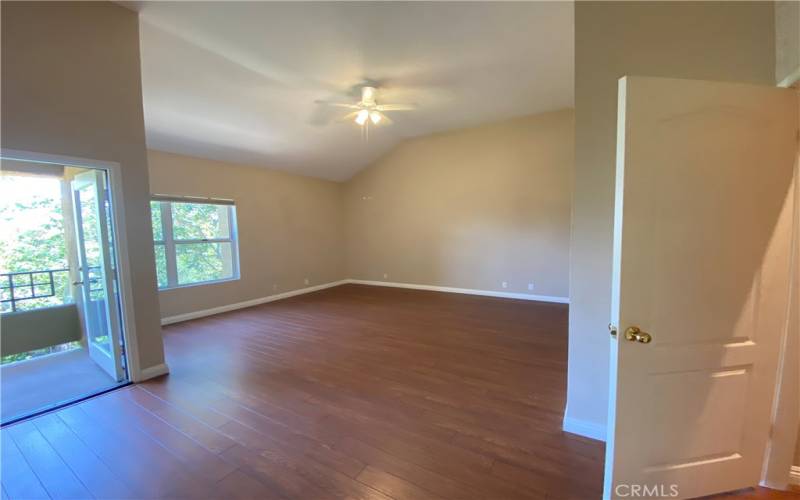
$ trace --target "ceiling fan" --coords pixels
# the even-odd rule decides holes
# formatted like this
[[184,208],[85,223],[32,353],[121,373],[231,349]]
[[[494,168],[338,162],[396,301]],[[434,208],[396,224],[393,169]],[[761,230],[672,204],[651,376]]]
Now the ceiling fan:
[[340,121],[347,121],[352,120],[364,129],[365,134],[370,125],[383,125],[390,124],[393,122],[384,112],[405,111],[416,110],[416,106],[409,104],[378,104],[376,100],[377,88],[370,86],[365,86],[361,88],[361,99],[357,104],[349,103],[322,101],[315,101],[319,104],[350,109],[354,110],[340,119]]

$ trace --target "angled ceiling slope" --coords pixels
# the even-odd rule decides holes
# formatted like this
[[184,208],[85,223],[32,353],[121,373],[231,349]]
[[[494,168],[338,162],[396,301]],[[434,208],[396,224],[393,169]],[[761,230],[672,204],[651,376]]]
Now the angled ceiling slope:
[[[125,2],[140,12],[144,106],[148,148],[231,162],[263,166],[333,180],[345,180],[406,138],[573,106],[573,6],[571,2],[474,3],[378,2],[374,3],[236,2]],[[363,83],[378,85],[378,100],[417,104],[418,110],[392,115],[395,124],[374,131],[365,144],[355,124],[336,122],[342,111],[315,104],[315,100],[358,100]]]

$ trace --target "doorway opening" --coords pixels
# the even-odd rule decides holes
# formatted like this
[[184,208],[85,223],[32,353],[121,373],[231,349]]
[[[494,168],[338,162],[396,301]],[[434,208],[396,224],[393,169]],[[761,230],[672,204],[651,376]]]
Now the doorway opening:
[[120,287],[115,243],[114,204],[109,171],[99,168],[9,159],[3,159],[0,174],[0,351],[1,421],[3,425],[127,384],[129,379],[125,354]]

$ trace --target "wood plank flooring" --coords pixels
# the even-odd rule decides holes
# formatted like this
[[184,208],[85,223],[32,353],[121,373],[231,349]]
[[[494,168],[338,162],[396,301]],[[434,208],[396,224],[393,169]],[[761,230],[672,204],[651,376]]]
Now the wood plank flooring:
[[[2,498],[253,498],[276,499],[458,499],[599,498],[602,486],[603,443],[561,432],[566,386],[567,306],[410,290],[347,285],[266,305],[165,327],[165,344],[171,375],[126,388],[2,429]],[[764,499],[765,489],[743,493]]]

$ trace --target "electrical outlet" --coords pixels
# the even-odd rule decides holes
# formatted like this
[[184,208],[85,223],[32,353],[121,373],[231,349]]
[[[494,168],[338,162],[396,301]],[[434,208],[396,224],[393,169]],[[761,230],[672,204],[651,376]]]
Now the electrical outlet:
[[528,289],[529,291],[533,291],[534,289],[534,284],[532,283],[528,283]]
[[307,285],[309,285],[310,281],[309,278],[305,278],[304,280],[304,284]]
[[386,273],[384,273],[383,276],[384,279],[388,279],[389,275]]
[[277,284],[273,284],[273,291],[277,291],[278,287],[278,285]]
[[508,283],[505,281],[503,281],[502,284],[502,288],[508,288]]

